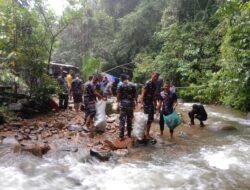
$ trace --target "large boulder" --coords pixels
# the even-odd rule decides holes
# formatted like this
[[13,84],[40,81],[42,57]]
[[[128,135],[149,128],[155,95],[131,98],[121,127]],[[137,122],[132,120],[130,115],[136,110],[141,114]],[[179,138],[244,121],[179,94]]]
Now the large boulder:
[[95,148],[91,148],[93,149],[90,149],[90,155],[97,158],[98,159],[102,161],[108,161],[110,159],[111,155],[111,153],[106,151],[100,150]]

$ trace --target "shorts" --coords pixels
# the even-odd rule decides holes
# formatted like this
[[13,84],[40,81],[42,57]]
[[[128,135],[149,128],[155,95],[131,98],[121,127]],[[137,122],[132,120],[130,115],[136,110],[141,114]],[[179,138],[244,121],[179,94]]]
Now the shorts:
[[84,100],[85,112],[85,117],[89,117],[87,116],[94,117],[96,114],[96,106],[95,101]]
[[155,108],[153,104],[147,104],[145,105],[144,103],[144,113],[147,114],[148,114],[148,122],[153,122],[154,120],[154,118]]

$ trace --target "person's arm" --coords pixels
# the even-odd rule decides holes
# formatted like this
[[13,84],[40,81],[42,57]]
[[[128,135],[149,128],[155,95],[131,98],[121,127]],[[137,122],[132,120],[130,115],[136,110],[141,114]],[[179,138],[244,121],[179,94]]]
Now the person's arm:
[[160,100],[158,105],[157,107],[157,111],[159,114],[162,106],[162,100]]
[[104,97],[100,94],[98,90],[96,90],[95,89],[94,94],[99,100],[104,99]]
[[121,93],[120,86],[117,90],[117,101],[119,104],[121,97]]
[[146,87],[145,86],[142,90],[142,92],[140,98],[140,102],[143,103],[144,97],[147,91]]
[[175,110],[175,108],[176,108],[178,104],[177,100],[177,96],[174,92],[174,97],[173,106],[173,110]]

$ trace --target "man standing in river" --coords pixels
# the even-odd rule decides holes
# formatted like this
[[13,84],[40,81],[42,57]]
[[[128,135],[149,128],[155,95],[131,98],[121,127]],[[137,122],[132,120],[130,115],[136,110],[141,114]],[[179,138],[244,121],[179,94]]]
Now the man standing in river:
[[145,135],[146,139],[150,139],[150,131],[151,125],[154,119],[154,115],[157,103],[156,96],[156,83],[160,75],[159,73],[155,72],[153,72],[150,80],[146,82],[145,86],[144,86],[142,91],[141,100],[143,103],[144,113],[147,114],[148,114],[147,128],[146,133]]
[[[160,127],[160,133],[161,137],[163,135],[164,127],[164,120],[163,116],[165,115],[166,116],[172,114],[177,103],[177,97],[176,93],[171,91],[170,89],[170,85],[169,83],[165,83],[163,87],[164,90],[160,93],[160,99],[158,107],[158,113],[160,113],[160,123],[159,121]],[[169,128],[171,138],[173,138],[173,134],[174,130],[173,128]]]

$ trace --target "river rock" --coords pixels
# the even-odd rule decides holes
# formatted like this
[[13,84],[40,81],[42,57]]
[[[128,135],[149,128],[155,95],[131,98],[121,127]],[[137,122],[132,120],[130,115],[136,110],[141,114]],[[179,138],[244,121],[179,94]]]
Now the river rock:
[[44,144],[16,144],[14,148],[14,153],[19,153],[28,152],[36,156],[41,157],[43,157],[41,156],[45,154],[50,150],[50,146],[46,143],[42,143]]
[[28,128],[24,130],[25,131],[23,132],[28,134],[32,131]]
[[1,139],[2,137],[2,144],[7,144],[5,145],[9,144],[7,145],[13,145],[18,143],[16,139],[12,137],[8,137],[4,138],[2,135]]
[[101,150],[93,148],[91,148],[90,151],[90,155],[97,158],[98,159],[102,161],[108,161],[110,159],[111,155],[111,153],[106,151]]
[[120,149],[113,151],[113,154],[119,157],[123,157],[127,156],[129,152],[128,149]]
[[63,151],[72,152],[77,152],[78,150],[78,148],[76,147],[64,147],[59,150]]
[[77,124],[72,124],[68,126],[68,130],[70,131],[74,131],[79,132],[83,131],[83,130],[82,126],[81,126]]
[[52,126],[55,128],[59,129],[60,130],[64,128],[65,126],[65,124],[60,122],[56,123]]
[[225,131],[235,131],[238,129],[235,127],[230,125],[224,124],[212,124],[208,126],[207,129],[214,132]]
[[110,147],[112,150],[121,149],[125,149],[129,148],[133,146],[133,142],[134,143],[132,138],[125,138],[125,139],[121,141],[119,139],[111,140],[113,141],[106,140],[104,141],[106,145]]
[[0,136],[0,144],[2,144],[4,139],[7,137],[5,136]]

